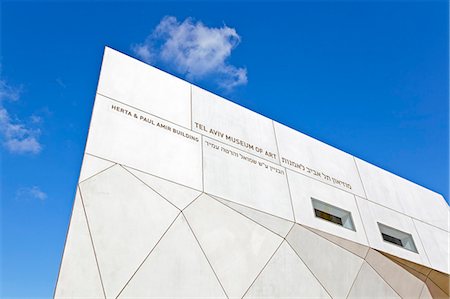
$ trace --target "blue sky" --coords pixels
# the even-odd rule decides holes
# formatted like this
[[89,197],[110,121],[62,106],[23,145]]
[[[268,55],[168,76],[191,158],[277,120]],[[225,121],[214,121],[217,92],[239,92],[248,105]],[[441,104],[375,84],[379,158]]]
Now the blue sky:
[[[442,194],[449,200],[449,148],[448,5],[446,1],[358,1],[232,3],[146,2],[54,2],[2,1],[1,6],[1,66],[0,83],[1,193],[2,297],[51,297],[57,276],[84,148],[103,50],[105,44],[135,57],[150,61],[159,67],[280,122]],[[221,51],[213,65],[196,66],[185,59],[196,59],[195,55],[184,57],[180,68],[173,64],[164,47],[165,42],[182,28],[212,36]],[[155,30],[167,15],[177,19],[160,31]],[[224,87],[220,82],[227,82],[231,88]],[[175,40],[180,43],[193,41]]]

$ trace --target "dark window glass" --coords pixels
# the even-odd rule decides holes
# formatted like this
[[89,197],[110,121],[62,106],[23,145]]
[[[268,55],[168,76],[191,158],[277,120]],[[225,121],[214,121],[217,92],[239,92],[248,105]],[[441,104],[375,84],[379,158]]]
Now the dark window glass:
[[403,247],[402,241],[399,239],[386,234],[382,233],[383,240]]
[[342,220],[341,218],[317,209],[315,209],[315,215],[318,217],[329,221],[340,225],[342,226],[343,225]]

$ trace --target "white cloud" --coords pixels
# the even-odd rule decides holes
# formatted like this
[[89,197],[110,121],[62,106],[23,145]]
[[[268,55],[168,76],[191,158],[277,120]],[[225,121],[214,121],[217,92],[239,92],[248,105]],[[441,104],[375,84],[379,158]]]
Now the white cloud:
[[34,186],[30,187],[26,187],[18,189],[16,193],[16,198],[20,200],[33,200],[37,199],[38,200],[43,201],[47,199],[47,194],[41,190],[38,186]]
[[23,88],[19,87],[14,87],[9,85],[6,81],[2,80],[0,80],[0,103],[4,100],[16,101],[20,98],[20,94]]
[[15,88],[9,85],[4,80],[0,80],[0,135],[3,146],[11,153],[23,154],[26,153],[37,154],[42,150],[42,146],[39,141],[40,131],[39,129],[35,127],[36,123],[36,116],[31,118],[32,125],[28,125],[24,122],[17,118],[12,117],[4,105],[5,101],[19,101],[21,89]]
[[165,16],[143,43],[133,45],[132,49],[137,56],[145,62],[158,64],[161,63],[173,69],[180,74],[186,75],[188,79],[193,79],[214,78],[219,85],[227,90],[247,83],[247,70],[228,64],[226,60],[230,57],[232,50],[240,43],[240,38],[235,29],[225,26],[220,28],[208,27],[199,21],[195,22],[192,18],[187,18],[182,23],[172,16]]

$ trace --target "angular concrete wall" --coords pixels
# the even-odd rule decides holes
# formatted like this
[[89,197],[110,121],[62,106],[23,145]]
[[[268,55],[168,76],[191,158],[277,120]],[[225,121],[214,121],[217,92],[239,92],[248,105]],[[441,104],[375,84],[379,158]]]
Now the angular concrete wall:
[[[54,298],[338,298],[445,298],[449,296],[449,208],[442,196],[260,115],[111,49],[106,48],[72,215]],[[350,213],[354,229],[349,229],[315,216],[312,198]],[[412,237],[417,253],[384,241],[378,223],[403,232]]]

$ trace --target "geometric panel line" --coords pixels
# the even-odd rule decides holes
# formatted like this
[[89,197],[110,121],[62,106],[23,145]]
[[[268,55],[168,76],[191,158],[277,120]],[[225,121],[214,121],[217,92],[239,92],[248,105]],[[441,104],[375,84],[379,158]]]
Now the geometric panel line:
[[285,239],[286,242],[291,248],[298,257],[308,269],[315,278],[320,284],[322,287],[327,293],[330,297],[330,298],[334,298],[333,297],[327,289],[323,284],[321,281],[316,275],[310,268],[306,262],[305,264],[305,262],[297,252],[287,239]]
[[135,271],[130,277],[124,285],[123,287],[117,295],[116,298],[118,298],[125,288],[142,266],[154,250],[158,245],[163,238],[173,225],[178,218],[180,216],[181,212],[177,214],[177,215],[161,236],[156,243],[151,249],[144,259],[143,260],[139,265]]
[[[223,205],[232,210],[236,212],[257,224],[263,227],[273,233],[283,238],[285,238],[289,232],[292,228],[294,224],[293,222],[269,213],[248,207],[244,205],[238,204],[231,201],[228,201],[212,195],[205,193],[216,200]],[[272,220],[274,219],[280,222],[285,222],[289,224],[289,227],[283,229],[287,232],[284,233],[280,232],[276,232],[275,229],[272,229],[258,221],[238,210],[238,207],[242,207],[242,209],[246,209],[248,211],[252,211],[253,213],[257,213],[261,216],[269,218],[273,218],[267,220]],[[226,204],[224,201],[228,202],[230,204]]]
[[[293,249],[310,270],[318,279],[332,297],[345,297],[354,281],[359,270],[364,260],[360,257],[316,234],[300,225],[297,224],[288,236],[287,240]],[[341,269],[345,271],[345,275],[341,275],[342,272],[338,270]]]
[[190,226],[225,290],[229,297],[241,297],[284,239],[251,220],[207,195],[204,195],[198,198],[184,213]]
[[364,264],[365,263],[362,263],[359,270],[358,269],[357,275],[356,275],[354,280],[351,286],[348,291],[347,296],[346,294],[345,298],[349,298],[348,297],[350,294],[357,279],[361,271]]
[[407,271],[414,275],[420,279],[425,282],[428,280],[432,281],[436,287],[449,296],[450,280],[450,275],[441,272],[415,263],[392,255],[378,250],[375,250],[380,253],[387,258],[402,267]]
[[145,185],[149,188],[156,193],[166,201],[178,210],[181,211],[180,209],[165,197],[162,195],[160,193],[150,186],[140,178],[130,171],[125,167],[123,165],[119,164],[121,168],[122,168],[132,175],[134,177]]
[[135,167],[130,166],[124,163],[119,163],[112,160],[100,157],[96,155],[90,153],[86,153],[86,155],[87,155],[101,159],[106,161],[111,162],[115,164],[118,164],[124,167],[141,172],[155,177],[165,181],[185,187],[190,189],[198,191],[202,191],[202,190],[177,182],[162,177],[152,173],[147,172],[143,170],[139,169]]
[[89,223],[106,294],[108,298],[116,296],[150,251],[179,213],[179,210],[126,170],[121,165],[116,165],[103,173],[80,184],[80,189],[82,190],[86,213]]
[[275,255],[278,251],[283,243],[288,241],[284,240],[278,245],[278,246],[276,249],[267,261],[260,271],[256,276],[242,296],[243,299],[254,284],[264,270]]
[[[218,276],[216,272],[206,254],[197,237],[190,224],[188,219],[184,214],[182,211],[181,213],[185,219],[188,226],[197,243],[201,250],[210,267],[214,274],[218,282],[227,298],[229,298],[229,297]],[[197,200],[203,193],[199,195],[191,204]]]
[[[307,229],[317,235],[336,245],[349,252],[361,258],[365,259],[369,250],[369,247],[362,245],[352,241],[321,231],[318,230],[307,226],[302,224],[301,226],[305,227]],[[359,247],[353,250],[355,251],[353,251],[348,247],[351,246],[355,246]],[[366,252],[357,252],[362,250]],[[365,250],[360,248],[365,247]],[[347,246],[342,246],[345,244]]]
[[83,209],[84,217],[85,215],[88,230],[92,246],[94,254],[97,267],[99,274],[102,287],[103,293],[106,299],[106,292],[104,286],[103,280],[99,265],[96,251],[93,240],[90,226],[88,218],[86,212],[83,196],[81,190],[81,189],[78,184],[78,186],[77,187],[79,192],[82,205]]
[[149,186],[156,192],[173,204],[180,210],[182,210],[203,192],[177,184],[171,182],[152,175],[148,174],[147,173],[123,166],[125,168]]
[[79,184],[95,176],[117,164],[117,163],[113,162],[109,160],[98,157],[94,155],[88,154],[86,153],[83,159],[82,163],[82,167],[80,171],[79,180]]
[[394,287],[379,273],[370,263],[366,262],[366,264],[370,266],[381,278],[387,285],[389,285],[390,288],[401,298],[403,297],[401,296],[400,295]]
[[294,223],[294,221],[271,213],[253,207],[240,203],[234,202],[236,201],[231,200],[221,197],[214,195],[210,193],[204,193],[207,194],[209,196],[214,198],[219,201],[224,200],[233,204],[241,206],[245,208],[254,210],[261,213],[267,214],[274,217],[293,223]]

